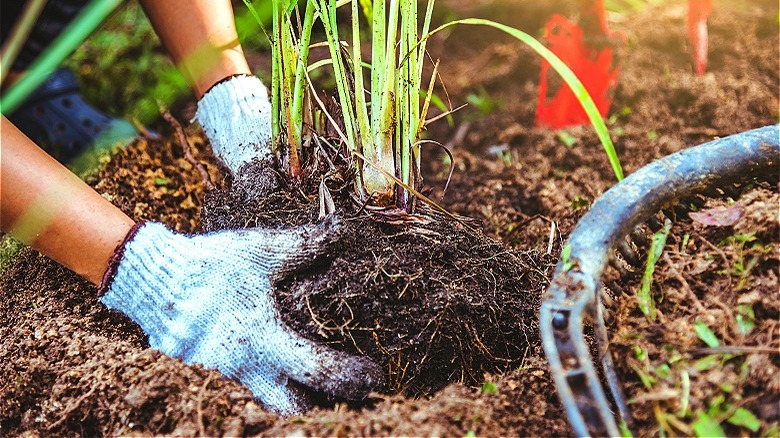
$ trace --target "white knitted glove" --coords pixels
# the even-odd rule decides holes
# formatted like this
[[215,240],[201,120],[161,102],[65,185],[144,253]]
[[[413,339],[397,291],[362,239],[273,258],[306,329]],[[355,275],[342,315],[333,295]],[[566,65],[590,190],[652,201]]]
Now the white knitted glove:
[[238,177],[245,166],[253,161],[261,163],[263,177],[261,183],[253,183],[262,193],[267,193],[278,187],[277,177],[274,171],[275,165],[275,158],[272,153],[272,132],[271,105],[268,98],[268,90],[256,76],[240,75],[232,77],[214,85],[199,101],[195,118],[200,124],[210,142],[216,156],[234,176]]
[[272,283],[311,262],[332,240],[334,223],[327,221],[319,226],[306,226],[289,230],[254,229],[238,231],[223,231],[205,235],[189,236],[174,233],[160,223],[145,223],[134,228],[123,245],[118,248],[100,287],[100,301],[108,307],[122,312],[139,325],[148,336],[151,347],[189,363],[201,363],[245,384],[268,409],[286,415],[301,413],[310,407],[306,391],[292,381],[335,396],[354,400],[363,398],[384,379],[381,369],[371,360],[342,353],[300,337],[283,323],[272,296]]

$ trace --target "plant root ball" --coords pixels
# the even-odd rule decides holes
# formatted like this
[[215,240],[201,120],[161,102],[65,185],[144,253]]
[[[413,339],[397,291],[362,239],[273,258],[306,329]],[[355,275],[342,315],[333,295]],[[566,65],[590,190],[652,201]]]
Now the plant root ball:
[[[538,311],[543,290],[548,284],[547,271],[552,262],[536,252],[513,251],[445,216],[421,208],[419,212],[432,219],[428,224],[389,225],[366,213],[350,201],[346,188],[343,193],[333,192],[337,207],[344,219],[343,237],[323,260],[276,285],[276,298],[285,322],[303,336],[342,351],[368,356],[382,365],[387,373],[385,392],[418,396],[431,394],[451,382],[480,383],[485,372],[500,372],[517,365],[530,347],[538,345]],[[289,190],[280,190],[262,198],[247,201],[244,190],[221,188],[206,195],[202,217],[207,230],[261,226],[293,226],[317,220],[316,196],[294,197]]]

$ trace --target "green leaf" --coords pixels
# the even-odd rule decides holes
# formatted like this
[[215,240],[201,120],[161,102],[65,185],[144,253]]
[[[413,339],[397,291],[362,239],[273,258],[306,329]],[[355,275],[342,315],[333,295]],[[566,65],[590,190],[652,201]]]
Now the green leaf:
[[692,424],[694,432],[697,437],[725,437],[725,432],[717,421],[702,411],[699,411],[698,416]]
[[618,425],[621,433],[622,438],[631,438],[633,437],[632,433],[628,427],[628,426],[624,421],[620,421]]
[[370,28],[373,30],[372,25],[373,9],[372,0],[359,0],[360,5],[364,16],[368,23]]
[[720,342],[716,335],[712,331],[706,324],[699,320],[698,319],[694,325],[694,329],[696,332],[700,340],[701,340],[711,348],[720,347]]
[[690,236],[687,232],[683,237],[683,239],[680,245],[681,250],[684,254],[690,240]]
[[154,180],[155,185],[160,186],[164,186],[170,184],[171,181],[169,179],[165,178],[156,177]]
[[651,376],[646,372],[634,364],[632,367],[642,382],[646,389],[651,389],[657,382],[657,380]]
[[749,334],[755,327],[755,314],[753,309],[750,304],[742,304],[737,306],[737,310],[736,321],[738,328],[740,332],[743,336]]
[[570,203],[570,207],[573,209],[578,210],[584,208],[586,208],[590,206],[590,201],[583,197],[579,195],[577,195]]
[[734,240],[737,242],[743,243],[747,243],[752,242],[756,240],[755,233],[751,232],[752,233],[740,234],[734,236]]
[[719,393],[709,400],[710,408],[706,411],[709,416],[713,418],[722,417],[724,413],[730,410],[731,405],[728,403],[726,403],[726,397],[724,393]]
[[671,376],[672,374],[671,370],[668,364],[664,363],[656,367],[655,371],[658,376],[666,379],[667,378]]
[[257,23],[262,25],[264,22],[260,15],[250,0],[243,0],[243,2],[257,22]]
[[472,106],[477,109],[481,116],[485,116],[490,114],[500,107],[501,105],[498,99],[490,95],[490,94],[484,87],[480,87],[476,92],[470,93],[466,97],[466,101]]
[[571,247],[568,243],[563,246],[561,255],[562,265],[562,271],[567,272],[571,269],[576,265],[575,261],[570,260]]
[[721,358],[720,355],[709,355],[697,360],[694,364],[695,368],[701,371],[709,370],[714,368],[720,366],[721,362]]
[[687,370],[682,370],[680,377],[680,384],[682,392],[680,399],[680,408],[677,414],[679,418],[687,415],[690,401],[690,378],[689,374]]
[[568,148],[571,148],[577,142],[577,138],[572,135],[566,131],[557,131],[557,136],[560,141]]
[[780,428],[778,427],[778,423],[773,423],[765,427],[761,435],[763,437],[776,437],[780,436]]
[[748,410],[744,408],[739,408],[726,420],[730,423],[736,426],[743,427],[753,432],[757,432],[761,425],[761,421],[755,417],[753,413]]
[[491,382],[484,382],[482,386],[481,391],[483,394],[496,394],[497,392],[497,387],[495,383]]
[[640,283],[640,286],[636,296],[637,305],[649,322],[655,321],[657,313],[655,303],[652,293],[651,288],[653,281],[653,276],[656,264],[662,253],[669,233],[671,229],[671,223],[668,219],[663,228],[654,234],[647,259],[644,273]]

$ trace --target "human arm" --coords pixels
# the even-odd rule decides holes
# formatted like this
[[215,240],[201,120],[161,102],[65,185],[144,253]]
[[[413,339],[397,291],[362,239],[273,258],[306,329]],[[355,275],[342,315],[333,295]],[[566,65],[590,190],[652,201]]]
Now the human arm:
[[216,83],[228,77],[240,74],[251,74],[249,67],[240,44],[234,22],[233,10],[229,0],[141,0],[140,2],[162,43],[181,72],[190,82],[198,100]]
[[182,73],[190,82],[199,100],[196,118],[203,128],[217,157],[234,176],[238,176],[242,167],[257,160],[263,173],[262,188],[254,188],[261,193],[266,193],[276,188],[278,183],[274,170],[276,166],[272,152],[271,109],[267,88],[260,80],[252,75],[240,44],[234,22],[233,10],[229,0],[141,0],[142,5],[161,41]]
[[99,284],[116,247],[122,242],[134,222],[120,210],[97,193],[57,161],[40,149],[3,116],[0,132],[0,227],[4,233],[9,233],[25,243],[37,249],[95,284]]

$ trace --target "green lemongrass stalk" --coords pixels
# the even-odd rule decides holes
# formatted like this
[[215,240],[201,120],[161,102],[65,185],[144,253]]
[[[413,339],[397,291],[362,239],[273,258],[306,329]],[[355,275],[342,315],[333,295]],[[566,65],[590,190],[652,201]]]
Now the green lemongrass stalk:
[[[294,30],[291,17],[298,2],[287,0],[272,1],[272,100],[272,131],[276,146],[282,146],[287,157],[290,176],[296,178],[300,176],[301,170],[299,152],[302,148],[304,128],[304,110],[306,98],[306,70],[308,66],[308,57],[311,39],[311,32],[315,17],[315,9],[310,1],[307,5],[297,39]],[[243,1],[259,22],[259,16],[249,0]]]
[[[410,208],[416,182],[414,168],[419,167],[418,142],[433,93],[432,86],[426,91],[421,89],[422,62],[425,58],[425,41],[419,41],[417,3],[398,0],[383,1],[361,0],[308,0],[299,39],[292,31],[290,16],[296,4],[289,0],[275,0],[273,4],[272,54],[273,60],[272,102],[274,114],[273,132],[277,142],[284,137],[289,148],[290,173],[298,173],[296,150],[300,149],[303,129],[302,119],[308,71],[329,63],[333,69],[344,126],[345,142],[360,160],[356,160],[358,175],[356,187],[359,194],[385,203],[392,199],[398,207]],[[312,25],[317,18],[322,22],[331,59],[307,65]],[[371,31],[370,99],[365,94],[365,76],[362,69],[365,64],[362,58],[360,20],[361,13],[368,19]],[[351,5],[351,47],[345,56],[336,21],[337,7]],[[429,30],[434,0],[428,0],[425,17],[421,27],[425,33]],[[249,0],[244,3],[255,13]]]
[[514,28],[492,21],[484,19],[471,18],[453,21],[445,24],[426,34],[421,38],[421,42],[426,40],[434,34],[442,30],[458,24],[475,25],[484,25],[498,29],[514,37],[528,45],[547,61],[566,83],[578,99],[589,118],[601,142],[618,181],[622,180],[624,176],[620,162],[616,151],[609,135],[608,129],[593,100],[579,79],[564,62],[542,44],[530,35]]
[[[406,2],[401,6],[400,47],[397,84],[396,85],[397,93],[396,154],[396,168],[397,174],[406,184],[414,186],[411,176],[411,160],[413,144],[416,143],[418,116],[420,108],[418,65],[418,52],[412,49],[417,45],[417,1],[412,2]],[[399,188],[396,192],[399,206],[406,206],[410,203],[409,191]]]
[[282,91],[281,95],[282,111],[287,132],[287,151],[290,176],[296,178],[301,174],[300,161],[298,153],[302,143],[301,135],[302,129],[302,120],[295,120],[294,101],[298,52],[289,15],[291,11],[287,9],[281,16],[281,36],[282,64],[281,81]]
[[[394,114],[394,108],[387,104],[393,93],[392,87],[388,90],[388,77],[394,77],[394,62],[387,63],[388,46],[391,54],[395,53],[395,36],[385,39],[386,35],[382,31],[384,24],[384,5],[377,2],[372,9],[372,32],[373,57],[378,53],[382,53],[382,59],[378,63],[376,58],[372,59],[372,114],[369,119],[368,106],[364,93],[359,23],[358,0],[351,0],[352,23],[352,48],[349,59],[352,67],[354,89],[347,78],[336,21],[336,3],[328,0],[316,0],[318,13],[324,26],[330,52],[349,147],[353,151],[357,151],[374,165],[358,162],[358,190],[364,197],[391,192],[393,184],[381,172],[377,172],[376,167],[392,171],[394,167],[391,142],[393,137],[392,122]],[[397,9],[397,1],[394,1],[389,10]],[[382,91],[381,97],[377,97],[377,89]],[[388,129],[381,129],[384,124]],[[383,49],[377,49],[381,45]]]
[[304,19],[301,31],[300,41],[298,45],[298,56],[293,89],[293,97],[292,110],[295,127],[299,141],[295,146],[300,148],[301,144],[303,125],[303,113],[305,104],[306,88],[306,78],[305,71],[308,65],[308,59],[311,37],[311,33],[314,21],[315,9],[313,4],[307,3],[304,15]]
[[334,2],[327,0],[309,0],[313,1],[317,12],[324,27],[329,48],[342,111],[344,119],[344,123],[347,137],[351,147],[357,147],[356,140],[354,109],[349,98],[351,91],[347,77],[343,58],[341,54],[341,42],[338,35],[338,31],[336,19],[336,10],[337,6]]
[[352,10],[352,15],[351,19],[352,27],[352,44],[351,59],[354,78],[354,101],[358,132],[360,139],[360,144],[364,147],[372,142],[370,128],[371,124],[368,114],[368,108],[365,98],[363,73],[362,68],[362,63],[361,46],[359,25],[358,2],[351,2]]
[[383,88],[383,73],[385,69],[385,52],[386,44],[384,40],[386,31],[385,14],[385,1],[380,1],[373,7],[372,14],[372,51],[371,92],[372,126],[378,126],[380,115],[380,111],[378,110],[381,106],[382,93],[377,92]]
[[[272,134],[274,140],[279,139],[281,135],[282,125],[278,116],[281,112],[281,98],[280,87],[276,84],[280,84],[281,60],[281,43],[279,38],[276,36],[280,34],[280,20],[279,3],[276,1],[272,1],[272,34],[271,38],[272,60],[271,100],[272,106]],[[260,23],[260,19],[255,9],[249,0],[243,0],[245,4]]]
[[[352,150],[359,153],[362,161],[357,163],[362,195],[385,199],[394,197],[398,207],[409,208],[412,193],[404,186],[415,186],[412,162],[416,160],[414,152],[424,119],[426,104],[422,105],[421,75],[425,47],[418,39],[418,12],[416,3],[397,0],[371,2],[370,9],[368,0],[354,0],[343,2],[316,0],[317,9],[325,28],[348,140]],[[341,55],[341,43],[335,21],[335,11],[338,5],[351,3],[351,49],[348,57],[352,68],[352,83],[346,80],[344,61]],[[361,67],[360,12],[369,19],[372,39],[370,105],[364,94],[364,77]],[[429,30],[434,0],[429,0],[422,26],[425,31]],[[387,174],[393,175],[405,184],[398,185]]]
[[[376,122],[371,128],[374,141],[368,149],[364,147],[363,154],[378,167],[394,174],[396,165],[394,155],[393,136],[396,135],[394,123],[397,119],[395,101],[396,103],[396,50],[398,21],[400,8],[397,0],[391,0],[387,10],[388,16],[387,22],[381,33],[375,29],[372,35],[372,44],[384,46],[382,59],[372,59],[372,63],[380,60],[380,65],[376,66],[379,75],[377,84],[378,88],[371,90],[372,94],[378,94],[378,107],[372,107],[372,111],[377,111]],[[385,175],[378,173],[374,167],[364,165],[367,187],[371,187],[373,192],[379,192],[392,193],[392,183],[388,182]],[[375,17],[374,22],[378,20],[385,24],[384,11],[381,17]],[[376,6],[382,1],[376,1]]]

